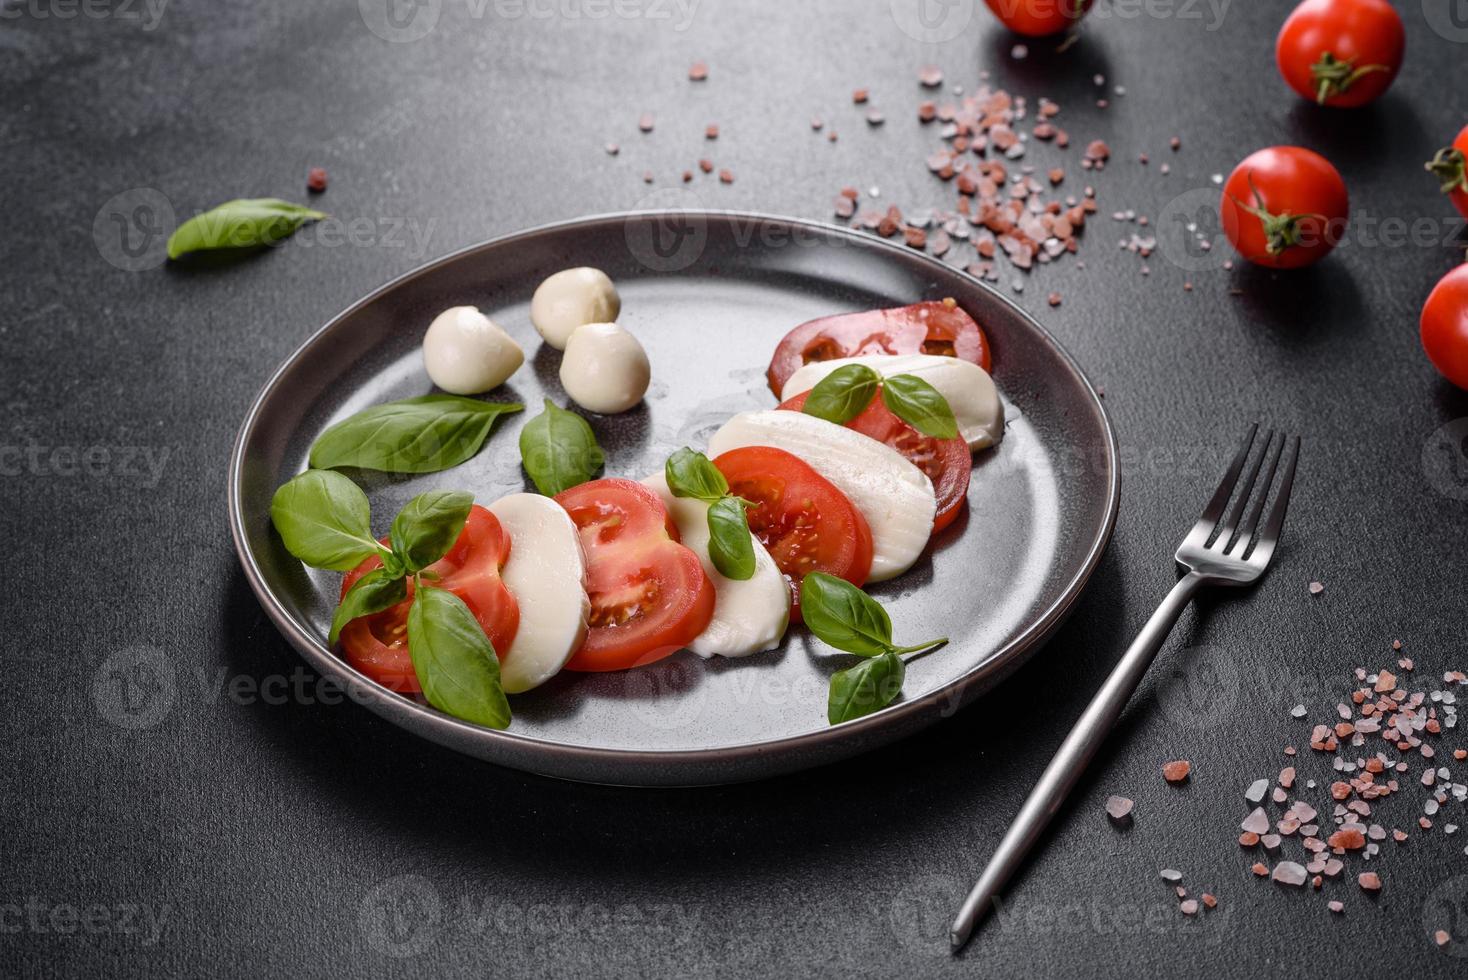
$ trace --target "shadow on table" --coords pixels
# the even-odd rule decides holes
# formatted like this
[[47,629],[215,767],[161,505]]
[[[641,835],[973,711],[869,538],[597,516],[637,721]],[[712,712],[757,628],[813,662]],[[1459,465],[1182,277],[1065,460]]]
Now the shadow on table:
[[1365,331],[1359,287],[1351,270],[1343,263],[1327,260],[1312,266],[1291,270],[1272,270],[1241,261],[1233,273],[1233,285],[1240,291],[1239,300],[1249,319],[1270,329],[1280,346],[1292,350],[1300,350],[1323,343],[1339,344]]
[[[968,826],[995,809],[991,796],[1003,793],[1006,814],[1030,786],[1127,642],[1114,544],[1071,620],[1014,675],[970,707],[907,739],[841,763],[756,783],[689,789],[631,789],[570,783],[504,769],[438,747],[353,704],[290,703],[248,713],[251,722],[262,727],[280,766],[294,769],[335,807],[368,815],[390,848],[393,837],[447,851],[465,868],[499,869],[540,876],[685,877],[688,873],[740,875],[778,867],[781,874],[824,861],[827,847],[839,836],[848,848],[864,841],[910,840],[926,826]],[[239,570],[234,568],[223,617],[231,667],[238,673],[288,675],[303,665],[298,655],[270,626]],[[964,861],[977,860],[1003,827],[976,828],[976,849]]]
[[[1427,134],[1411,100],[1400,94],[1389,91],[1385,96],[1365,106],[1349,110],[1330,109],[1297,99],[1287,118],[1289,139],[1280,142],[1294,142],[1317,151],[1351,179],[1359,179],[1374,174],[1384,166],[1394,165],[1393,160],[1403,146],[1422,146],[1428,158],[1438,139]],[[1431,179],[1420,173],[1409,174],[1403,177]]]
[[[988,53],[977,66],[990,70],[995,77],[991,80],[997,87],[1012,87],[1022,92],[1042,92],[1065,109],[1079,102],[1089,102],[1109,96],[1111,67],[1104,45],[1095,33],[1083,29],[1081,37],[1064,50],[1060,50],[1061,40],[1054,38],[1027,38],[995,25],[980,47]],[[1011,55],[1017,45],[1023,45],[1027,51],[1025,57],[1017,59]],[[1109,81],[1105,86],[1097,86],[1094,80],[1098,75]]]

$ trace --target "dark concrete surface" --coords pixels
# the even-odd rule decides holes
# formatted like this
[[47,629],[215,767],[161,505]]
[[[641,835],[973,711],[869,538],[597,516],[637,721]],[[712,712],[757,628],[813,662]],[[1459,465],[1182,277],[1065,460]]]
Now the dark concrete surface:
[[[0,975],[573,975],[1334,976],[1381,957],[1406,976],[1462,976],[1468,945],[1468,832],[1418,832],[1420,761],[1375,818],[1414,833],[1375,862],[1387,885],[1371,900],[1345,879],[1314,895],[1255,880],[1234,840],[1248,782],[1277,772],[1290,743],[1321,807],[1330,765],[1307,750],[1308,727],[1350,694],[1352,668],[1389,665],[1400,637],[1424,685],[1464,663],[1468,397],[1437,378],[1416,341],[1417,310],[1430,287],[1461,255],[1460,226],[1420,165],[1468,120],[1461,82],[1468,34],[1441,3],[1401,0],[1409,38],[1407,67],[1381,103],[1353,114],[1323,112],[1292,97],[1271,61],[1285,2],[1103,4],[1070,51],[1033,41],[1023,61],[983,5],[931,6],[938,44],[910,36],[912,3],[511,3],[426,0],[390,29],[382,2],[0,1],[0,143],[7,222],[0,243],[0,332],[4,353],[5,700],[0,751]],[[639,792],[556,783],[456,757],[322,693],[248,593],[225,530],[225,460],[242,413],[275,365],[330,316],[391,277],[457,248],[541,222],[638,206],[706,154],[737,178],[690,185],[703,204],[827,218],[837,189],[851,183],[908,209],[952,203],[922,162],[938,139],[916,121],[917,68],[930,62],[971,91],[982,69],[1017,94],[1060,101],[1072,148],[1032,147],[1031,162],[1064,161],[1069,189],[1093,182],[1101,207],[1075,260],[1037,269],[1020,295],[1104,388],[1126,465],[1118,533],[1076,615],[1048,647],[994,695],[924,734],[852,762],[764,784],[681,792]],[[1246,423],[1258,418],[1304,435],[1305,459],[1278,567],[1251,596],[1203,603],[1186,616],[1114,737],[1006,901],[962,957],[948,956],[946,920],[1070,723],[1172,581],[1171,552]],[[1173,232],[1245,153],[1271,143],[1302,143],[1330,156],[1351,187],[1352,237],[1317,269],[1291,275],[1219,267],[1228,250],[1137,257],[1115,246],[1138,228],[1109,216],[1132,208]],[[330,170],[329,222],[270,252],[229,263],[163,267],[158,230],[228,197],[302,197],[308,165]],[[1157,874],[1168,866],[1222,901],[1209,916],[1185,920]],[[1111,792],[1136,799],[1136,826],[1118,834],[1101,811]],[[1104,173],[1082,175],[1078,148],[1100,136],[1114,149]],[[870,129],[850,99],[868,86],[887,123]],[[1191,758],[1192,783],[1165,786],[1161,762]],[[834,145],[809,130],[812,114],[842,134]],[[705,84],[685,78],[695,58],[712,67]]]

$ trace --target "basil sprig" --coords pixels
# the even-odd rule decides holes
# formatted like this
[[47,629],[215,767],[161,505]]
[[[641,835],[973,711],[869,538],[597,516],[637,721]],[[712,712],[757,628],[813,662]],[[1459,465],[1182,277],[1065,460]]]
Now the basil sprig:
[[856,417],[870,404],[882,381],[881,376],[872,368],[862,364],[848,364],[836,369],[824,377],[811,389],[801,411],[842,426]]
[[386,610],[408,598],[406,579],[401,571],[384,566],[360,577],[342,598],[333,616],[328,639],[329,644],[335,644],[343,628],[354,619]]
[[880,603],[849,582],[821,572],[812,572],[803,578],[800,589],[800,611],[805,624],[818,639],[840,650],[866,658],[862,663],[832,675],[828,697],[828,721],[834,724],[865,716],[889,704],[899,695],[905,674],[903,655],[930,651],[946,643],[946,637],[910,646],[899,646],[893,643],[890,617]]
[[578,414],[559,407],[549,399],[544,399],[544,412],[530,421],[521,431],[519,443],[523,466],[541,494],[553,496],[588,481],[604,466],[605,457],[588,422]]
[[337,571],[350,570],[372,555],[387,551],[372,536],[370,528],[370,509],[366,494],[354,483],[337,472],[312,469],[300,474],[276,490],[272,500],[270,517],[291,554],[312,567]]
[[479,451],[497,419],[503,414],[522,411],[523,404],[490,402],[446,394],[431,394],[370,407],[328,428],[311,447],[310,464],[319,470],[349,467],[389,472],[419,474],[439,471],[463,463]]
[[187,220],[170,235],[167,244],[167,256],[174,260],[190,252],[228,248],[241,248],[268,245],[287,237],[307,222],[327,218],[324,212],[274,198],[232,200]]
[[929,383],[916,375],[900,374],[883,378],[874,369],[862,364],[848,364],[834,370],[811,388],[801,411],[843,426],[865,410],[880,389],[884,405],[895,415],[924,435],[941,439],[957,438],[957,422],[951,407],[941,393]]
[[447,590],[427,585],[420,581],[415,590],[415,598],[407,619],[409,649],[415,672],[428,702],[440,710],[468,721],[498,729],[508,727],[512,714],[502,687],[496,653],[477,619],[461,599]]
[[346,625],[357,618],[381,612],[408,599],[408,577],[413,579],[413,601],[407,623],[409,654],[428,703],[451,715],[491,727],[504,728],[510,723],[510,710],[500,682],[497,656],[481,625],[460,598],[427,582],[436,576],[425,570],[451,550],[463,530],[473,504],[471,493],[436,490],[417,495],[395,516],[389,536],[390,548],[373,539],[370,528],[370,506],[364,493],[346,477],[333,471],[312,469],[300,474],[277,490],[271,508],[272,520],[288,550],[308,566],[341,571],[351,569],[368,557],[379,556],[383,565],[361,576],[345,594],[334,613],[328,639],[334,645]]
[[401,510],[393,522],[390,533],[390,540],[394,554],[399,557],[407,573],[416,573],[444,556],[457,540],[463,529],[473,503],[473,495],[466,492],[436,490],[418,495]]
[[889,704],[900,694],[905,675],[905,664],[898,655],[890,651],[862,661],[858,665],[838,672],[831,677],[828,698],[828,720],[832,724],[854,719],[872,713]]
[[746,512],[749,502],[731,494],[726,478],[705,455],[684,447],[674,452],[665,463],[665,479],[673,496],[694,498],[709,504],[707,515],[710,557],[718,571],[727,578],[734,580],[749,580],[756,570],[756,558]]
[[942,394],[929,383],[916,375],[900,374],[884,379],[882,386],[882,399],[887,408],[922,434],[939,439],[952,439],[958,436],[957,422],[952,409]]

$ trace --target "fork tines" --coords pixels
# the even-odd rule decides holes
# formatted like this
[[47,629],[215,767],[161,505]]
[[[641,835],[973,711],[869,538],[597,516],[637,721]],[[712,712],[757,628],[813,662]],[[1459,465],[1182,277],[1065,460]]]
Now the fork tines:
[[[1300,440],[1272,430],[1260,431],[1257,423],[1251,426],[1222,481],[1194,530],[1203,532],[1203,547],[1242,561],[1250,560],[1258,548],[1268,549],[1260,558],[1265,561],[1278,540],[1289,500],[1298,459]],[[1273,503],[1262,532],[1255,534],[1267,503],[1272,497]],[[1283,475],[1276,488],[1275,476],[1282,471]]]

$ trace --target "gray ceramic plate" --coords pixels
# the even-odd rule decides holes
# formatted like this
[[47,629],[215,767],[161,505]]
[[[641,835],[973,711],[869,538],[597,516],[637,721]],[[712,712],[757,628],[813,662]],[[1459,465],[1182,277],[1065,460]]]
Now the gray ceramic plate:
[[[344,682],[368,708],[425,738],[495,763],[576,780],[635,785],[692,785],[756,779],[843,758],[904,736],[960,708],[1008,674],[1060,624],[1098,563],[1114,526],[1119,488],[1114,435],[1097,396],[1073,361],[1036,322],[995,292],[939,261],[864,234],[800,220],[743,214],[671,211],[595,217],[536,229],[461,251],[404,276],[362,300],[317,331],[271,378],[245,418],[231,461],[228,501],[233,538],[249,581],[270,618],[318,672]],[[947,634],[951,645],[910,665],[902,699],[872,716],[831,728],[824,717],[828,676],[853,662],[794,630],[778,650],[741,660],[704,661],[686,651],[639,670],[607,674],[561,674],[536,691],[513,697],[514,724],[502,733],[467,724],[362,680],[324,644],[340,576],[305,569],[286,552],[269,524],[268,507],[274,488],[304,468],[311,441],[331,423],[370,405],[431,390],[418,353],[423,330],[435,312],[452,305],[476,304],[514,335],[527,351],[528,363],[496,397],[522,401],[529,410],[502,421],[479,456],[454,470],[415,478],[354,473],[369,493],[379,534],[408,498],[435,485],[473,491],[482,503],[528,487],[518,462],[517,433],[545,396],[565,402],[557,377],[559,353],[540,344],[527,316],[532,291],[547,274],[577,264],[601,267],[616,281],[623,300],[621,322],[641,339],[653,363],[653,384],[644,406],[620,416],[592,418],[612,475],[640,477],[659,468],[679,445],[703,446],[708,435],[737,410],[774,406],[763,372],[777,342],[792,326],[818,316],[952,296],[982,324],[994,348],[994,375],[1007,404],[1008,426],[1001,446],[976,456],[968,510],[906,575],[872,589],[891,613],[899,643]]]

